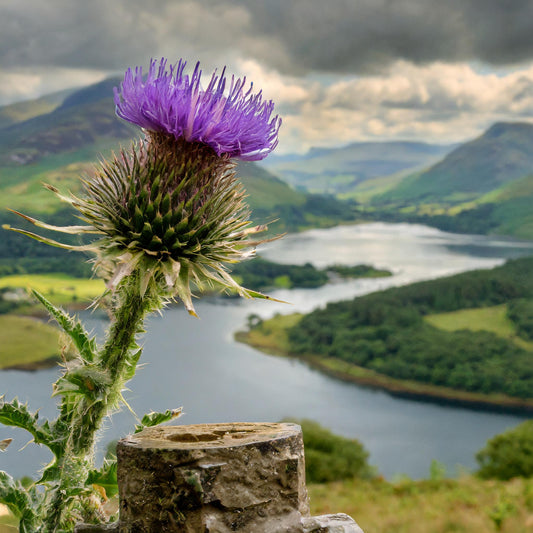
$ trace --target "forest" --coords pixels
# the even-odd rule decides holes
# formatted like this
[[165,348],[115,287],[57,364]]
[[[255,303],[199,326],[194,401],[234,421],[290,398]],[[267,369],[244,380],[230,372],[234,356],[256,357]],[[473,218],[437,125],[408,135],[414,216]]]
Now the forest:
[[394,378],[410,380],[466,391],[486,394],[499,393],[518,398],[533,398],[533,352],[520,345],[489,331],[444,331],[429,324],[424,317],[436,313],[481,308],[506,304],[507,316],[521,340],[533,341],[533,257],[510,261],[501,267],[485,271],[474,271],[436,280],[423,282],[371,294],[348,301],[332,303],[305,316],[287,332],[291,351],[294,355],[314,354],[328,358],[337,358]]
[[269,261],[257,256],[252,260],[239,263],[232,267],[232,274],[239,278],[243,286],[259,290],[276,287],[291,288],[315,288],[325,285],[334,277],[345,278],[370,277],[384,277],[392,275],[390,271],[377,269],[369,265],[362,264],[353,266],[333,265],[324,268],[318,269],[309,263],[302,265],[281,264]]

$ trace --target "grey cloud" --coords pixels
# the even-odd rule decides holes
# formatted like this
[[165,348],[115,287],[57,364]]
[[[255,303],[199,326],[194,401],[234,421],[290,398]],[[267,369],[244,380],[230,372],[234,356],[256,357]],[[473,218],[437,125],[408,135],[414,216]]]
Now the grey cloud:
[[149,57],[164,54],[174,57],[189,55],[208,61],[235,55],[251,57],[283,72],[301,74],[310,71],[322,71],[336,73],[373,73],[400,59],[421,64],[439,60],[450,61],[477,60],[494,64],[515,63],[533,59],[533,2],[529,0],[180,0],[115,0],[111,3],[107,0],[0,0],[0,67],[9,68],[39,64],[67,67],[107,69],[121,69],[126,65],[146,62]]
[[156,43],[154,34],[141,20],[144,11],[138,9],[137,1],[121,2],[105,2],[101,0],[82,1],[78,0],[50,0],[43,2],[36,0],[20,0],[16,3],[5,0],[0,5],[1,30],[0,35],[0,64],[3,68],[24,67],[35,65],[83,68],[112,69],[133,58],[145,57],[146,51],[152,49]]
[[254,4],[256,26],[260,31],[277,36],[285,45],[295,66],[305,70],[322,70],[334,72],[364,72],[373,71],[401,58],[418,64],[436,61],[478,60],[495,64],[518,62],[533,58],[533,2],[526,0],[332,0],[326,2],[322,0],[271,0]]

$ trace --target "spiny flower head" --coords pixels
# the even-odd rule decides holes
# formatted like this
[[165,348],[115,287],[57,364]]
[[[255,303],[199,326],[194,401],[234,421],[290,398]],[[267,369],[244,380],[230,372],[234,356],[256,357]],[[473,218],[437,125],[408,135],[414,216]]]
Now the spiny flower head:
[[253,255],[255,246],[262,241],[253,241],[250,236],[266,227],[251,225],[243,187],[235,178],[233,157],[250,160],[263,158],[276,145],[280,119],[271,117],[273,104],[262,102],[261,96],[243,92],[245,81],[232,79],[229,90],[225,93],[226,78],[214,75],[205,91],[200,88],[200,71],[198,65],[190,78],[182,73],[186,63],[181,61],[167,72],[165,59],[158,66],[152,61],[147,79],[143,80],[141,69],[127,71],[120,91],[115,90],[117,114],[145,129],[147,134],[143,140],[96,168],[93,176],[84,181],[85,193],[82,197],[61,195],[56,189],[50,188],[76,209],[86,226],[55,227],[22,215],[37,226],[67,233],[93,233],[100,236],[88,246],[68,246],[23,230],[17,230],[44,242],[69,249],[90,250],[96,254],[95,270],[105,281],[112,294],[126,276],[138,281],[140,294],[157,300],[179,297],[191,314],[195,314],[192,302],[191,283],[201,287],[212,284],[234,290],[244,297],[266,297],[239,286],[228,273],[227,265]]
[[164,58],[158,63],[152,59],[147,76],[143,76],[142,68],[128,69],[119,89],[115,89],[116,112],[118,116],[151,132],[160,132],[191,143],[198,142],[211,147],[217,154],[251,161],[263,159],[276,147],[281,120],[278,116],[272,117],[274,106],[273,101],[263,101],[261,92],[253,94],[253,83],[246,91],[246,78],[236,79],[232,76],[228,89],[225,68],[220,76],[214,72],[205,90],[201,84],[201,70],[198,62],[191,76],[183,73],[187,62],[181,60],[167,69],[167,62]]

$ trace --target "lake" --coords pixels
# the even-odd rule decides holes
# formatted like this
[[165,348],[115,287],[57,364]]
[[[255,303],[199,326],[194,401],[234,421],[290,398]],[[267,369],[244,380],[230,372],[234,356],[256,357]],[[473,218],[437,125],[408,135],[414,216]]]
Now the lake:
[[[475,468],[474,455],[490,437],[525,420],[527,416],[493,413],[399,398],[379,390],[366,388],[326,376],[298,361],[266,355],[233,340],[234,332],[244,327],[247,315],[254,313],[266,318],[276,313],[306,312],[324,304],[388,287],[480,268],[489,268],[503,263],[504,259],[533,254],[533,243],[503,238],[450,234],[420,225],[374,223],[303,232],[271,243],[260,250],[262,257],[280,262],[299,264],[310,262],[319,267],[337,263],[349,265],[365,263],[394,271],[393,277],[342,281],[319,288],[273,291],[271,295],[291,304],[210,297],[195,302],[200,319],[191,318],[180,306],[169,307],[162,316],[152,316],[148,321],[141,367],[125,395],[131,408],[140,416],[151,410],[158,411],[183,406],[185,414],[176,422],[185,424],[236,421],[278,421],[286,417],[313,419],[337,433],[360,440],[370,453],[370,461],[387,479],[403,473],[415,478],[428,476],[433,458],[445,464],[449,474],[455,474],[458,467]],[[34,372],[0,371],[0,389],[8,399],[17,396],[45,416],[55,416],[54,401],[50,399],[51,384],[57,377],[57,368]],[[30,438],[22,430],[0,427],[0,439],[14,436],[15,442],[0,457],[0,468],[15,476],[30,475],[51,457],[32,443],[24,447]],[[135,422],[134,416],[124,408],[107,422],[100,445],[127,434]],[[104,318],[83,312],[83,318],[88,327],[101,335],[107,325]]]

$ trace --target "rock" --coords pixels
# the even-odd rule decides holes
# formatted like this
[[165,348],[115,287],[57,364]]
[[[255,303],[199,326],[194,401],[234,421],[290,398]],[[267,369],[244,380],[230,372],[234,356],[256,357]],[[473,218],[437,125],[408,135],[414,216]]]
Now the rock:
[[119,533],[119,523],[114,523],[112,524],[102,524],[98,525],[84,524],[79,524],[75,526],[74,532],[77,533]]
[[362,529],[357,524],[352,518],[345,514],[338,513],[340,514],[335,514],[310,517],[304,517],[303,520],[304,533],[363,533]]
[[121,440],[117,446],[121,533],[172,532],[195,533],[303,533],[302,516],[310,515],[306,490],[303,445],[301,428],[295,424],[237,423],[184,426],[171,426],[148,428],[137,434]]

